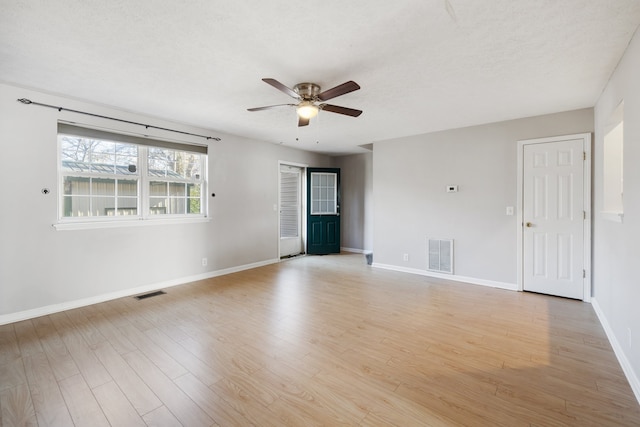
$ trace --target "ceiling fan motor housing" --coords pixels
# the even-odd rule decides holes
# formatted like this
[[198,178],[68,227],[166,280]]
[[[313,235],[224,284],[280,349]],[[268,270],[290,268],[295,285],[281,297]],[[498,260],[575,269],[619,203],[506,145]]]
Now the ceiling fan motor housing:
[[313,83],[299,83],[294,86],[294,90],[302,99],[307,100],[316,100],[318,95],[320,92],[320,86]]

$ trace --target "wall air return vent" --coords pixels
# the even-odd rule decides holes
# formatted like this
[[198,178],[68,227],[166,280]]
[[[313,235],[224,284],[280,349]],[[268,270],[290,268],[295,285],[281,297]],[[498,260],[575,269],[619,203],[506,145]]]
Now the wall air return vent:
[[427,238],[427,247],[428,263],[427,270],[442,273],[453,274],[453,239],[437,239]]

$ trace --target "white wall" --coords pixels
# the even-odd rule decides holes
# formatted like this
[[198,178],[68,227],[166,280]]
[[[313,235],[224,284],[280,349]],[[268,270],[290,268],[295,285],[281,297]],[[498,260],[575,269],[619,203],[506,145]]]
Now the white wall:
[[[0,264],[0,324],[56,308],[64,308],[79,302],[89,302],[157,284],[176,283],[191,278],[209,276],[221,271],[275,261],[278,257],[278,219],[273,207],[277,202],[279,160],[328,167],[330,157],[182,125],[114,109],[0,84],[0,139],[2,158],[0,169]],[[140,132],[143,128],[57,110],[18,103],[16,99],[24,97],[39,102],[190,132],[221,137],[222,142],[209,142],[209,193],[216,193],[216,198],[209,198],[211,222],[68,231],[57,231],[52,227],[57,217],[57,119],[64,119],[115,130]],[[201,143],[206,140],[149,129],[146,133],[159,137]],[[43,187],[51,188],[52,194],[40,194]],[[208,265],[203,267],[200,260],[208,257]]]
[[[636,33],[595,107],[594,195],[593,303],[606,329],[639,401],[640,399],[640,276],[637,267],[640,256],[640,81],[640,34]],[[622,224],[605,220],[600,213],[604,208],[603,181],[603,158],[604,130],[612,114],[618,105],[624,99],[624,145],[623,149],[624,197],[623,203],[624,217]],[[629,344],[629,329],[633,343]]]
[[341,248],[368,252],[372,250],[373,234],[373,157],[372,153],[363,153],[336,157],[332,158],[332,167],[341,168]]
[[[506,206],[516,206],[517,140],[593,131],[593,109],[583,109],[574,111],[458,129],[374,143],[374,265],[426,274],[426,237],[454,239],[455,258],[454,273],[457,278],[476,283],[508,288],[516,288],[516,243],[517,237],[516,216],[506,216]],[[447,185],[458,185],[458,193],[446,193]],[[403,261],[403,254],[409,254],[409,261]]]

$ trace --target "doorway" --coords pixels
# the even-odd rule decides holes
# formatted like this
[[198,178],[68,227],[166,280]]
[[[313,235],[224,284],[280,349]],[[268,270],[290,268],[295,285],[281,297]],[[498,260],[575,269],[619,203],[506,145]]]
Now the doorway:
[[279,164],[279,171],[279,254],[280,258],[292,257],[300,254],[304,252],[303,237],[303,182],[304,170],[301,166],[285,164]]
[[591,150],[591,133],[518,141],[518,284],[520,290],[590,301],[590,262],[591,254],[590,228],[591,180],[590,156]]
[[307,253],[321,255],[340,253],[340,168],[307,168],[307,194],[308,202],[306,219],[307,223]]

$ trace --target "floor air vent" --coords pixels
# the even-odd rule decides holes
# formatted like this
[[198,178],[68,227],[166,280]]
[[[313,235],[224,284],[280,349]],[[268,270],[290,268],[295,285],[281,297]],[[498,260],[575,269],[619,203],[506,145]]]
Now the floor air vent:
[[453,239],[434,239],[428,238],[427,241],[428,249],[427,247],[428,257],[428,270],[441,273],[453,274]]
[[166,294],[166,292],[162,291],[157,291],[153,292],[135,296],[136,299],[140,300],[156,296]]

